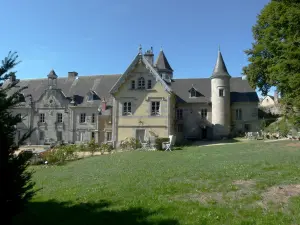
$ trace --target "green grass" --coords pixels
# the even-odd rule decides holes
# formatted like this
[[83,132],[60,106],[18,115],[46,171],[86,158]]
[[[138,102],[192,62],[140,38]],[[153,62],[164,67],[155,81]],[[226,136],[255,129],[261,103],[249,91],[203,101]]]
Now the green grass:
[[[175,224],[283,224],[300,224],[300,196],[290,197],[288,203],[283,204],[269,203],[262,206],[258,203],[263,201],[263,194],[272,186],[294,184],[300,184],[300,147],[287,147],[288,141],[267,143],[256,141],[248,143],[240,143],[220,146],[198,147],[188,147],[181,150],[170,152],[127,152],[101,156],[97,156],[71,162],[63,166],[45,166],[35,167],[34,180],[36,184],[37,194],[30,204],[28,210],[16,218],[15,224],[60,224],[69,225],[85,224],[94,225],[103,224],[108,225],[112,224],[149,225],[158,224],[162,225]],[[238,180],[250,180],[252,185],[239,185],[234,182]]]

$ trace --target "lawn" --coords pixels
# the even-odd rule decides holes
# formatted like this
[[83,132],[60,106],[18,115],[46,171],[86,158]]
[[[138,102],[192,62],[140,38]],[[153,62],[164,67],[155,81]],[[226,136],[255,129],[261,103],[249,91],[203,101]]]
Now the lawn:
[[141,224],[145,225],[210,224],[300,224],[300,168],[300,146],[287,146],[293,141],[286,141],[265,143],[261,141],[254,141],[249,143],[239,143],[220,146],[188,147],[171,152],[127,152],[101,156],[96,156],[72,162],[62,166],[36,166],[34,177],[36,184],[37,194],[30,204],[28,211],[16,218],[15,224],[54,224],[75,225],[79,224],[98,225],[123,224],[134,225]]

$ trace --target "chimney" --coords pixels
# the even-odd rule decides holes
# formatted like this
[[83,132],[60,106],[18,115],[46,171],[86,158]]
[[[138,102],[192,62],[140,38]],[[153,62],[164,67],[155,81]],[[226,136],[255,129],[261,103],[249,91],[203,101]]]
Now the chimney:
[[153,47],[151,47],[150,50],[147,50],[144,55],[144,56],[151,65],[153,65],[154,61]]
[[73,79],[77,77],[78,75],[78,73],[74,71],[72,72],[68,72],[68,78],[73,78]]
[[13,74],[10,76],[10,81],[11,83],[16,81],[16,76],[17,75]]
[[278,104],[278,91],[276,91],[278,90],[274,91],[274,100],[275,104]]
[[105,99],[106,98],[103,98],[101,107],[101,111],[104,112],[107,108],[107,103]]

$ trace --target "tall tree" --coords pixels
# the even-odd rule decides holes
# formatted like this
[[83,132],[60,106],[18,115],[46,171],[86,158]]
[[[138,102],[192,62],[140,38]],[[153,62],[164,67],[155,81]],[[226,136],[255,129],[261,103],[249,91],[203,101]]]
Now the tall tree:
[[300,0],[271,0],[262,10],[258,17],[257,22],[252,29],[254,40],[252,47],[244,52],[248,55],[249,65],[243,68],[243,72],[248,78],[251,87],[258,88],[264,96],[268,93],[271,87],[275,87],[281,96],[281,102],[285,109],[285,115],[292,119],[294,123],[300,124],[299,113],[296,112],[300,109]]
[[[1,224],[10,224],[14,215],[22,211],[24,206],[33,195],[34,194],[33,187],[33,183],[31,180],[32,173],[27,169],[28,165],[28,157],[24,154],[20,154],[18,155],[14,154],[19,145],[31,135],[31,130],[22,136],[22,138],[15,144],[16,128],[17,124],[21,122],[22,118],[18,115],[14,116],[12,113],[13,109],[19,105],[22,102],[21,93],[26,87],[22,88],[18,87],[18,81],[15,77],[15,72],[11,71],[18,63],[18,54],[10,52],[7,57],[5,57],[0,68],[0,196],[1,218]],[[4,82],[9,80],[12,82]]]

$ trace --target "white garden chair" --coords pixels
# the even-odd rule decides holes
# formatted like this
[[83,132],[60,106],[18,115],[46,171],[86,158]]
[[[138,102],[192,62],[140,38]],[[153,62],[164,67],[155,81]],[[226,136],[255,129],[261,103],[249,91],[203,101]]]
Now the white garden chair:
[[172,135],[170,135],[169,138],[169,142],[163,142],[163,144],[165,147],[165,151],[172,151],[172,147],[174,146],[176,138],[176,136]]

